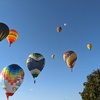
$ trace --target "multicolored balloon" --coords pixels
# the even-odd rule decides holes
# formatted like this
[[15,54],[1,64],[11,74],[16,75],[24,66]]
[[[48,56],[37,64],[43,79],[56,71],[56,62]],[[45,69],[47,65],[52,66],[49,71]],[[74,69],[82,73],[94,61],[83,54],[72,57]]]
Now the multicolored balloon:
[[9,33],[9,27],[5,24],[0,22],[0,41],[4,40],[8,35]]
[[57,32],[61,32],[62,31],[62,27],[58,27],[56,28]]
[[24,72],[22,68],[18,65],[16,64],[12,64],[8,66],[3,69],[0,75],[0,81],[1,85],[5,92],[7,99],[8,100],[9,98],[9,96],[13,96],[13,95],[16,91],[21,85],[23,81],[24,77]]
[[90,51],[92,48],[92,44],[87,44],[87,47]]
[[55,55],[53,54],[51,56],[53,60],[55,57]]
[[71,72],[72,70],[72,69],[74,66],[76,62],[77,58],[77,56],[75,52],[73,51],[68,51],[63,54],[63,59],[68,66],[70,69],[71,67]]
[[34,79],[34,83],[36,82],[35,78],[38,76],[43,69],[45,64],[45,59],[42,54],[38,53],[34,53],[29,55],[27,60],[26,63],[29,70]]
[[7,39],[7,40],[9,44],[10,47],[11,45],[11,44],[15,42],[18,38],[18,32],[16,30],[12,29],[9,31],[9,34],[6,39]]

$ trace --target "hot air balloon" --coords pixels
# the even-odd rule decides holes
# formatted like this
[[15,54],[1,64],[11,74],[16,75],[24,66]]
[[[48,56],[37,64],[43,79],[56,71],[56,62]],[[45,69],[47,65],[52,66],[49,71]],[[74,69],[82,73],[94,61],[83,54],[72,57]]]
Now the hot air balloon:
[[57,32],[61,32],[62,31],[62,27],[58,27],[56,28]]
[[0,41],[4,40],[8,35],[9,33],[9,27],[5,24],[0,22]]
[[70,69],[71,67],[71,72],[72,70],[72,69],[74,66],[76,62],[77,58],[77,56],[75,52],[70,50],[66,52],[63,54],[63,59],[68,66]]
[[67,23],[64,23],[64,26],[67,26]]
[[87,44],[87,47],[90,51],[92,48],[92,44]]
[[55,55],[53,54],[51,56],[53,60],[55,57]]
[[3,69],[0,75],[0,81],[1,85],[5,92],[7,99],[8,100],[9,98],[9,96],[13,96],[13,95],[16,91],[21,85],[23,81],[24,77],[24,72],[22,68],[18,65],[16,64],[12,64],[8,66]]
[[18,32],[16,30],[12,29],[10,31],[9,29],[9,34],[6,39],[7,39],[7,40],[9,44],[10,47],[11,45],[11,44],[15,42],[18,38]]
[[34,83],[36,83],[36,80],[35,79],[40,73],[43,69],[45,64],[45,59],[42,54],[38,53],[34,53],[29,55],[27,60],[26,63],[29,70],[34,79]]

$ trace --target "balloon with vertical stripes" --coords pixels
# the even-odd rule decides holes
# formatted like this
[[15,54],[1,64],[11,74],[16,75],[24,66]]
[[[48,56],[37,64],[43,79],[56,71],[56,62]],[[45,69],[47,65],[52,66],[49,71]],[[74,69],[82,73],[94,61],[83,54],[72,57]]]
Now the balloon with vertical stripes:
[[66,52],[63,54],[63,59],[65,63],[66,63],[69,68],[71,68],[71,72],[72,70],[72,69],[74,66],[76,62],[77,58],[77,56],[75,52],[70,50]]

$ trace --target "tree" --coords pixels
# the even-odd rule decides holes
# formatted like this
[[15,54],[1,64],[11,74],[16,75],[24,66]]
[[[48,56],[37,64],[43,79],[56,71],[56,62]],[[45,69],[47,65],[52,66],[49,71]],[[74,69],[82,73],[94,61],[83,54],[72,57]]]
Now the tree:
[[80,96],[81,94],[82,100],[100,100],[100,71],[98,68],[97,70],[92,72],[91,74],[87,76],[87,82],[85,82],[83,83],[84,87],[83,92],[79,92]]

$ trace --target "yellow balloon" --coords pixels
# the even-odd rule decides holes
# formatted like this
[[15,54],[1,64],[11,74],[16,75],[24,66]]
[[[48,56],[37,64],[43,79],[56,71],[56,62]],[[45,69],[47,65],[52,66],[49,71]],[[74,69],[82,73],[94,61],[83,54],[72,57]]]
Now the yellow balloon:
[[77,58],[77,56],[75,52],[73,51],[68,51],[63,54],[63,59],[68,66],[70,69],[71,67],[71,72],[72,70],[72,69],[74,66],[76,62]]
[[90,51],[92,48],[92,44],[87,44],[87,47]]

